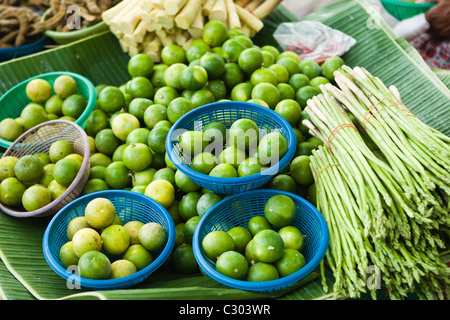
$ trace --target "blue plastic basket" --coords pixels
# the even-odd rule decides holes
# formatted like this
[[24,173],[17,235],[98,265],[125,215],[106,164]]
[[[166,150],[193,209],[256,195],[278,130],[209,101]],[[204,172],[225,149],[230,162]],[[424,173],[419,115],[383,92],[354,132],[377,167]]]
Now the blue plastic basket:
[[[266,107],[251,103],[235,101],[223,101],[205,105],[194,109],[183,116],[177,121],[173,125],[168,133],[166,140],[166,149],[170,160],[176,168],[185,174],[193,181],[202,187],[219,194],[234,194],[252,190],[261,187],[271,179],[276,174],[287,166],[294,156],[297,144],[295,134],[292,127],[281,115]],[[285,155],[274,165],[260,173],[254,174],[249,176],[232,178],[214,177],[197,172],[189,167],[192,158],[183,155],[178,143],[179,138],[183,132],[192,130],[201,131],[203,127],[212,122],[218,121],[224,123],[228,130],[235,120],[246,118],[255,121],[262,133],[279,132],[286,140],[288,145],[288,149]]]
[[[84,196],[70,203],[56,214],[50,222],[46,229],[43,239],[43,250],[44,256],[48,264],[58,275],[67,280],[82,287],[94,290],[98,290],[121,289],[133,286],[143,281],[163,264],[170,255],[175,243],[175,226],[173,220],[167,210],[158,203],[147,196],[134,192],[122,190],[109,190],[92,193]],[[83,216],[85,208],[90,201],[99,197],[107,198],[114,204],[117,213],[122,219],[124,223],[133,220],[137,220],[144,223],[153,222],[161,224],[166,230],[168,237],[165,247],[158,252],[153,253],[154,261],[147,267],[131,275],[116,279],[111,279],[97,280],[81,277],[67,270],[62,264],[59,257],[59,252],[61,248],[68,240],[66,231],[69,221],[78,216]]]
[[[75,122],[77,124],[84,129],[86,126],[87,119],[91,113],[95,106],[97,98],[95,87],[91,81],[82,75],[76,73],[64,71],[60,71],[56,72],[50,72],[31,77],[19,83],[11,88],[4,94],[0,98],[0,121],[6,118],[18,118],[27,104],[32,101],[27,97],[25,89],[29,81],[38,78],[47,80],[52,86],[57,77],[61,75],[70,75],[76,80],[78,87],[78,94],[82,95],[87,101],[87,105],[85,109]],[[0,146],[6,148],[7,148],[14,142],[0,138]]]
[[[295,284],[314,270],[324,258],[329,244],[329,231],[326,221],[318,210],[306,200],[294,194],[278,190],[264,189],[259,189],[237,195],[233,195],[224,199],[209,210],[202,218],[196,228],[193,238],[193,248],[195,257],[202,271],[215,280],[223,284],[233,288],[250,291],[266,292],[279,290]],[[254,216],[264,215],[264,208],[269,198],[282,193],[292,198],[296,206],[297,211],[295,220],[290,224],[297,227],[305,237],[304,246],[301,251],[305,258],[306,264],[302,269],[290,275],[274,280],[259,282],[252,282],[230,278],[216,271],[215,262],[206,257],[201,246],[204,237],[210,232],[217,230],[227,231],[233,227],[240,226],[247,228],[248,221]]]

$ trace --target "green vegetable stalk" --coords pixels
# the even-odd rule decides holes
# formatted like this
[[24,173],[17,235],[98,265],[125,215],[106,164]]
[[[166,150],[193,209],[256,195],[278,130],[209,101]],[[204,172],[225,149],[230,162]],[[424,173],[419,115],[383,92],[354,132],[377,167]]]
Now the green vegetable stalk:
[[336,296],[340,294],[358,298],[360,293],[369,291],[375,299],[377,287],[368,285],[371,279],[368,271],[372,265],[378,270],[383,284],[389,292],[391,299],[404,299],[411,291],[426,299],[444,299],[444,293],[450,289],[449,269],[439,258],[439,252],[446,247],[442,230],[448,230],[450,223],[449,214],[450,178],[450,139],[422,122],[407,109],[395,87],[387,88],[382,81],[362,68],[351,68],[344,66],[334,73],[337,86],[331,84],[321,85],[321,94],[309,100],[305,109],[311,120],[303,121],[313,135],[325,143],[310,155],[312,171],[315,177],[318,208],[327,221],[330,231],[330,244],[326,259],[335,276],[333,291]]

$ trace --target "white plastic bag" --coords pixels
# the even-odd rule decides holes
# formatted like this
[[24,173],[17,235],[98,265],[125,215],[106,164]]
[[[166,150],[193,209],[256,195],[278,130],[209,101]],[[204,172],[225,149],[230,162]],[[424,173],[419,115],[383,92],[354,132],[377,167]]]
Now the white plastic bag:
[[278,26],[273,35],[276,40],[282,49],[296,52],[299,56],[301,60],[311,60],[320,61],[328,57],[335,56],[341,56],[346,52],[356,43],[355,39],[338,30],[333,29],[319,22],[313,21],[302,21],[298,22],[288,22],[282,23]]

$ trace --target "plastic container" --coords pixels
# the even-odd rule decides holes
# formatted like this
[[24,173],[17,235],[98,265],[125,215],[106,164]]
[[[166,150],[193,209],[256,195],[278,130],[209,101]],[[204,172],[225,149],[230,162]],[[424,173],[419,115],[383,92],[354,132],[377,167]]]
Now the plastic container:
[[[196,108],[183,116],[173,125],[168,133],[166,140],[166,151],[170,160],[176,168],[185,174],[193,181],[202,187],[219,194],[235,194],[255,189],[261,187],[280,171],[287,166],[294,156],[297,144],[295,134],[292,127],[281,115],[270,109],[253,103],[233,101],[223,101],[209,104]],[[184,131],[189,130],[197,130],[201,131],[203,127],[211,122],[218,121],[224,123],[228,130],[233,122],[242,118],[246,118],[254,120],[258,126],[261,132],[267,133],[277,131],[287,140],[288,149],[284,156],[275,164],[262,172],[248,176],[232,178],[214,177],[197,172],[189,167],[191,158],[183,155],[178,143],[179,138]]]
[[[324,258],[329,244],[329,231],[326,221],[318,210],[306,200],[294,194],[278,190],[264,189],[259,189],[237,195],[233,195],[224,199],[211,208],[201,219],[195,230],[192,243],[195,257],[202,271],[215,280],[223,284],[233,288],[250,291],[265,292],[280,290],[295,284],[314,270]],[[264,215],[264,208],[268,199],[279,194],[283,194],[292,198],[296,206],[297,211],[296,216],[291,225],[296,226],[305,237],[304,246],[301,252],[305,257],[306,265],[295,273],[275,280],[256,282],[234,279],[221,274],[215,270],[215,262],[205,256],[202,247],[203,238],[210,232],[216,230],[227,231],[233,227],[238,226],[247,227],[248,222],[253,216]],[[280,228],[274,228],[277,232]]]
[[424,13],[437,4],[436,2],[432,3],[417,3],[405,1],[397,0],[379,0],[388,13],[397,19],[402,20],[415,16],[419,14]]
[[109,30],[108,25],[102,21],[96,24],[86,28],[64,32],[60,31],[48,30],[43,33],[50,38],[58,44],[62,45],[86,38],[93,35]]
[[[6,48],[0,48],[0,62],[6,61],[12,59],[39,52],[43,50],[47,42],[48,38],[43,34],[42,37],[34,42],[23,45],[18,47]],[[29,9],[31,10],[41,15],[43,13],[33,9]]]
[[[61,71],[59,72],[51,72],[38,75],[27,79],[12,87],[4,94],[0,98],[0,121],[6,118],[16,118],[20,117],[22,111],[31,100],[26,96],[26,87],[29,81],[36,78],[46,79],[52,86],[56,78],[61,75],[70,75],[75,79],[78,85],[78,94],[82,95],[87,101],[87,105],[85,109],[75,122],[77,124],[84,129],[85,128],[87,119],[95,106],[97,97],[96,94],[95,87],[91,81],[83,76],[76,73]],[[13,143],[10,141],[0,138],[0,146],[7,148]]]
[[[174,222],[167,210],[154,200],[144,195],[135,192],[120,190],[108,190],[87,194],[72,202],[57,213],[50,222],[45,231],[42,244],[44,256],[50,267],[60,276],[66,280],[71,281],[73,286],[78,285],[82,287],[94,290],[106,290],[126,288],[136,285],[144,280],[164,263],[171,253],[175,243],[175,237],[176,235]],[[168,237],[165,247],[158,252],[153,253],[154,260],[151,264],[131,275],[116,279],[111,279],[97,280],[84,278],[67,270],[62,264],[59,257],[59,250],[68,240],[66,230],[67,226],[71,219],[84,215],[84,210],[89,202],[98,197],[107,198],[113,203],[116,209],[116,213],[122,218],[124,224],[129,221],[136,220],[143,222],[143,223],[154,222],[161,224],[166,230]],[[109,257],[111,262],[115,261]]]
[[81,127],[71,121],[63,120],[53,120],[38,125],[22,134],[5,152],[2,157],[11,156],[15,156],[19,158],[25,155],[41,153],[47,153],[52,143],[59,140],[66,140],[72,143],[74,148],[74,152],[83,156],[83,163],[77,175],[71,184],[61,196],[42,208],[32,211],[27,211],[23,208],[9,207],[0,202],[0,209],[7,214],[18,218],[35,217],[44,217],[56,214],[60,209],[75,199],[82,193],[84,186],[89,178],[90,166],[90,143],[87,135]]

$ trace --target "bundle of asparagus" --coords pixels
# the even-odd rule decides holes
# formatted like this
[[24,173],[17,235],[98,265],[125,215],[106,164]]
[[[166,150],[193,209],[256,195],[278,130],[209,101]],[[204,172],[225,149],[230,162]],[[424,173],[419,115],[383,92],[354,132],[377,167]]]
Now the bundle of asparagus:
[[[445,247],[445,234],[450,228],[449,210],[450,206],[450,138],[428,126],[410,112],[402,102],[397,89],[393,85],[388,89],[381,80],[373,76],[366,69],[343,66],[334,76],[339,88],[330,84],[321,86],[321,94],[309,100],[305,109],[311,119],[303,121],[312,134],[323,141],[324,145],[310,156],[312,173],[316,176],[317,205],[329,224],[331,237],[327,260],[335,276],[334,293],[357,297],[368,288],[375,299],[377,286],[370,287],[367,282],[372,279],[370,270],[379,270],[379,276],[393,299],[401,299],[413,291],[421,297],[431,299],[444,299],[450,292],[449,268],[439,259],[439,251]],[[352,123],[350,116],[355,119]]]
[[119,4],[104,12],[102,18],[119,40],[123,50],[132,56],[138,53],[146,53],[156,62],[160,62],[160,52],[164,46],[175,43],[186,48],[194,39],[201,38],[203,27],[208,20],[219,20],[225,23],[229,29],[239,28],[250,37],[263,28],[263,20],[282,0],[252,0],[248,1],[242,0],[122,0]]

